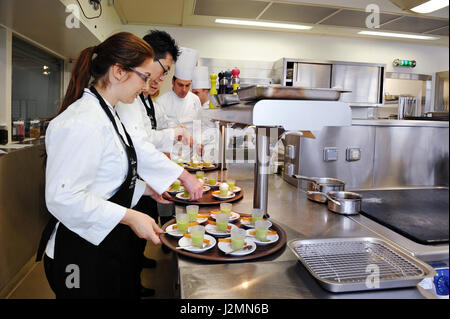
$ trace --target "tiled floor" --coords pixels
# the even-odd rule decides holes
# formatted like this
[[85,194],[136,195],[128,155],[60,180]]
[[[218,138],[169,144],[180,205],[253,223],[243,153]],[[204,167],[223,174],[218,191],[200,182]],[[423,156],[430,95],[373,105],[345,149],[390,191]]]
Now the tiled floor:
[[[158,246],[148,243],[146,247],[145,255],[150,258],[157,260],[157,267],[153,269],[144,269],[141,276],[142,280],[142,284],[146,287],[156,289],[156,295],[150,298],[177,298],[173,290],[177,274],[173,266],[172,252],[166,254],[162,250],[160,244]],[[28,274],[10,294],[7,298],[14,299],[52,299],[56,297],[48,284],[44,270],[43,263],[39,262],[35,266]]]

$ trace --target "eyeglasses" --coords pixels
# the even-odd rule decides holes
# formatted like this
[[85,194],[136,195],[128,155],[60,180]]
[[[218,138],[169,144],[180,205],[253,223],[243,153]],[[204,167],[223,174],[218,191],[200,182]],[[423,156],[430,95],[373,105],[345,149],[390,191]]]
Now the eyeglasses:
[[156,61],[159,63],[163,70],[164,71],[163,76],[167,76],[169,72],[169,70],[167,70],[159,60]]
[[132,68],[129,69],[129,70],[135,73],[140,77],[141,77],[141,79],[145,81],[146,86],[149,86],[151,79],[151,75],[147,75],[140,72]]

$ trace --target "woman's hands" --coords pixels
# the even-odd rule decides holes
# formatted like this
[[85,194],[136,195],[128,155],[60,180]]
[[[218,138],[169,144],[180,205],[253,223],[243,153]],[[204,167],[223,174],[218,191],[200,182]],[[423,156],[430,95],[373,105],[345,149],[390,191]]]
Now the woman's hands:
[[126,213],[121,221],[121,223],[129,226],[138,237],[143,239],[150,240],[155,244],[161,244],[160,235],[165,232],[156,224],[155,220],[146,214],[136,211],[132,209],[127,209]]
[[169,199],[172,197],[166,192],[165,192],[161,195],[160,195],[155,191],[147,184],[146,183],[146,188],[144,194],[142,195],[152,197],[153,199],[159,203],[164,204],[169,204],[173,202],[166,200]]

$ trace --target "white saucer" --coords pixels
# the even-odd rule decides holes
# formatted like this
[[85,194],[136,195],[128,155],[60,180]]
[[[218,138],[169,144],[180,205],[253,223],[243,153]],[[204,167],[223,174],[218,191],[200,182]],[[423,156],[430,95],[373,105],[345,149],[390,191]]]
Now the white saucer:
[[197,223],[201,224],[207,221],[209,219],[205,217],[203,218],[197,218]]
[[207,185],[203,185],[202,187],[203,189],[203,193],[205,193],[211,190],[211,187]]
[[248,229],[246,232],[246,236],[247,236],[254,240],[254,242],[258,245],[266,245],[274,243],[278,241],[279,240],[279,236],[278,234],[272,235],[267,234],[267,240],[269,241],[261,241],[256,238],[255,235],[252,235],[249,233],[255,231],[252,229]]
[[[229,222],[233,222],[237,221],[240,217],[241,216],[237,213],[232,211],[231,214],[230,219],[229,217]],[[216,215],[218,214],[212,214],[210,215],[212,219],[216,219]]]
[[[239,250],[229,254],[231,256],[244,256],[253,253],[256,249],[257,246],[253,239],[249,237],[245,237],[245,241],[247,244],[252,246],[251,249],[247,250]],[[227,253],[233,250],[232,247],[231,242],[223,242],[219,241],[218,243],[218,247],[222,252]]]
[[207,224],[205,227],[205,231],[210,234],[219,237],[223,237],[230,236],[231,234],[231,229],[238,228],[236,225],[228,223],[229,226],[231,226],[231,228],[228,232],[224,232],[218,231],[216,225],[211,224]]
[[168,189],[170,190],[167,190],[168,193],[172,195],[176,195],[177,193],[184,192],[184,187],[182,186],[179,187],[181,188],[177,191],[171,190],[171,188]]
[[203,185],[211,187],[213,189],[217,189],[219,188],[221,183],[220,182],[216,182],[216,184],[214,185],[210,185],[208,182],[207,178],[205,176],[205,184]]
[[[183,233],[179,232],[178,229],[174,229],[173,227],[177,224],[175,223],[176,224],[169,225],[166,229],[165,231],[171,236],[178,238],[179,238],[183,237]],[[189,232],[190,226],[189,228],[188,226],[188,234]]]
[[191,199],[185,198],[184,197],[184,192],[180,192],[182,193],[178,193],[174,196],[177,198],[185,201],[189,201]]
[[[251,224],[251,221],[248,221],[241,218],[241,224],[246,227],[249,228],[254,228],[255,226]],[[271,224],[270,220],[267,219],[267,220],[269,223],[269,227],[273,226],[272,225],[272,222]]]
[[220,200],[225,200],[230,199],[236,196],[236,194],[234,192],[228,191],[228,196],[224,197],[220,196],[220,191],[214,191],[213,193],[212,191],[212,196]]
[[216,243],[217,242],[215,238],[209,235],[205,234],[203,239],[207,239],[211,242],[203,248],[199,248],[191,246],[192,245],[192,241],[191,238],[183,237],[178,241],[178,246],[190,246],[183,249],[190,252],[197,253],[201,253],[210,249],[214,247]]
[[241,190],[241,188],[237,186],[236,185],[233,189],[233,192],[236,193],[240,192]]
[[187,169],[188,167],[188,169],[197,171],[198,170],[202,170],[203,166],[199,165],[197,168],[193,168],[195,167],[188,165],[190,166],[186,166]]

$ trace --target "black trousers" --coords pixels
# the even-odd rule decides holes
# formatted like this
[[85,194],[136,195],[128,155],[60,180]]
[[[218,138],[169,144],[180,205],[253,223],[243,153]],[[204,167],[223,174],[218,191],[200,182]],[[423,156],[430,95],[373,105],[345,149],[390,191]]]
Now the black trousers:
[[[153,218],[157,223],[158,221],[158,216],[159,216],[157,208],[157,203],[155,200],[148,196],[142,196],[137,205],[133,207],[133,209],[146,214]],[[143,239],[140,239],[138,245],[139,245],[137,253],[139,254],[138,259],[139,260],[141,260],[140,270],[139,274],[142,270],[142,262],[144,259],[144,253],[147,240]]]
[[44,255],[43,262],[44,266],[45,274],[49,283],[50,287],[54,293],[56,293],[55,284],[55,280],[53,275],[54,273],[54,263],[53,259],[52,259],[45,254]]

